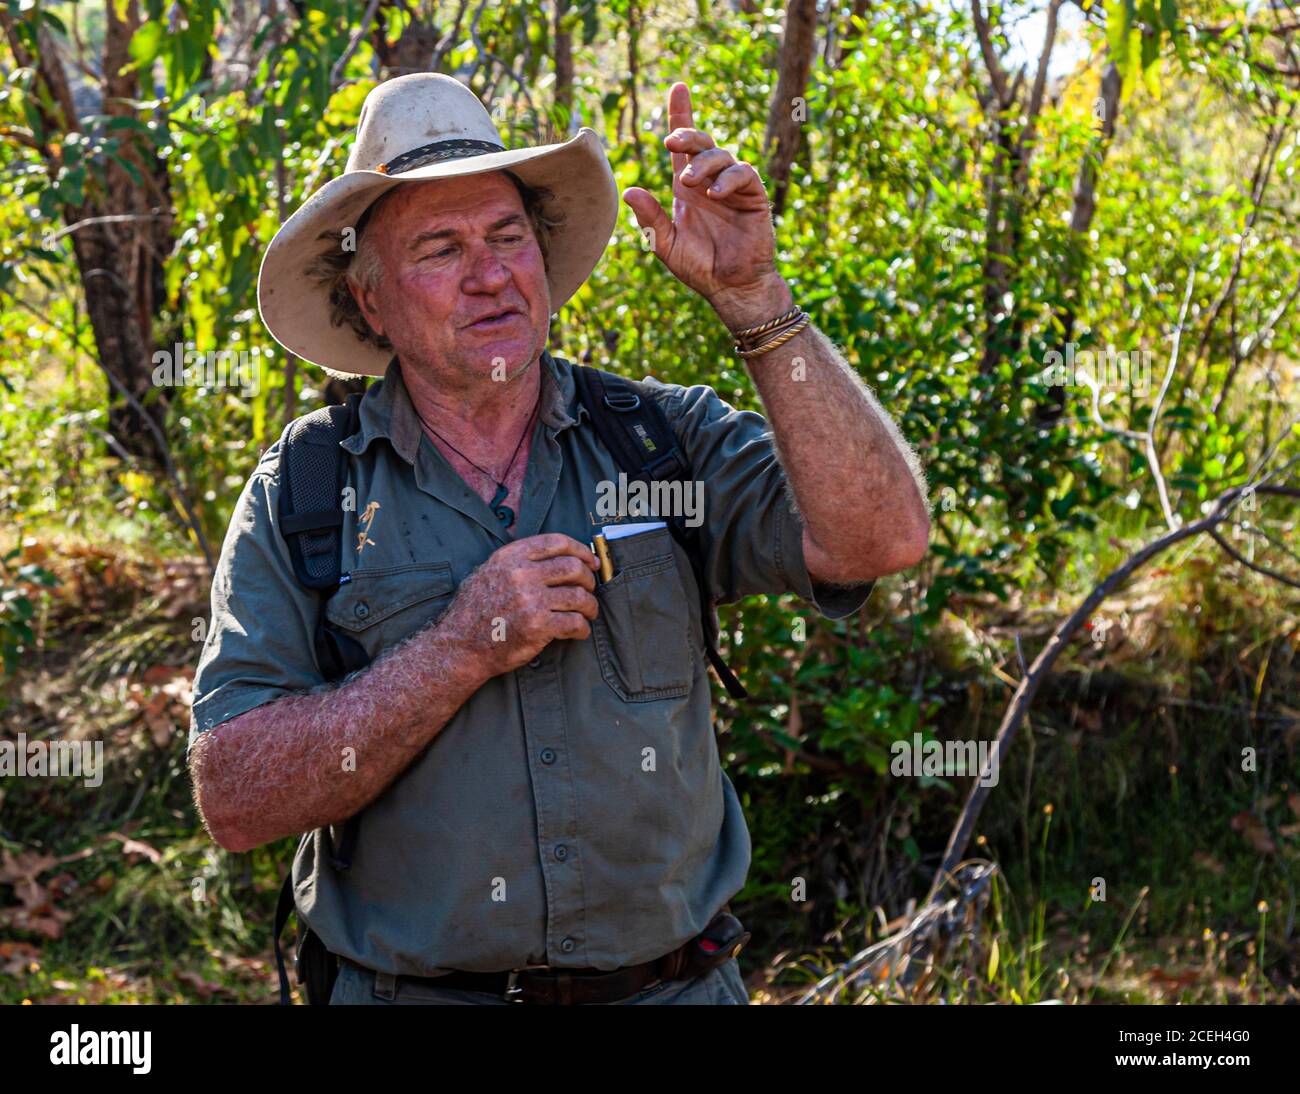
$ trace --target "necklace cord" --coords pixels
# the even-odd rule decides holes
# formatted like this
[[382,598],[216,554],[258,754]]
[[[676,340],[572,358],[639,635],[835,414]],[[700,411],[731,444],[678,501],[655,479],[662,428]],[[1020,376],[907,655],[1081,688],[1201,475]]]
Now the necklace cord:
[[417,410],[417,416],[425,427],[465,461],[481,473],[487,476],[498,489],[505,486],[505,479],[508,478],[524,442],[531,432],[540,406],[540,398],[530,414],[503,475],[499,477],[477,464],[430,425]]

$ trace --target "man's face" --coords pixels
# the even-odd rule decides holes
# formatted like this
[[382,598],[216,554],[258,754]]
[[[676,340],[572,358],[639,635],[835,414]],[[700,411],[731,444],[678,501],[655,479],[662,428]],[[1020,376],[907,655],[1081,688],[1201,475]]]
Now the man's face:
[[406,184],[387,197],[364,230],[366,245],[375,247],[383,272],[378,288],[366,291],[354,286],[362,312],[374,330],[388,337],[402,363],[437,377],[440,385],[464,389],[492,379],[514,378],[538,358],[546,344],[550,310],[550,296],[541,252],[515,185],[500,172]]

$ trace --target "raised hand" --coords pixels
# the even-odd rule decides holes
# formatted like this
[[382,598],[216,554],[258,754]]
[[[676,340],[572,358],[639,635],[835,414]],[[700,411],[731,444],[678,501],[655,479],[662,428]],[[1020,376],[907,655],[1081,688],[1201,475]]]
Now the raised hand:
[[622,195],[643,229],[650,229],[650,247],[673,275],[708,300],[731,330],[769,320],[790,307],[790,291],[775,269],[775,239],[767,194],[758,170],[717,146],[708,134],[695,128],[689,87],[679,81],[670,88],[668,103],[669,134],[664,143],[671,153],[673,177],[673,214],[671,219],[653,195],[641,187],[629,187]]

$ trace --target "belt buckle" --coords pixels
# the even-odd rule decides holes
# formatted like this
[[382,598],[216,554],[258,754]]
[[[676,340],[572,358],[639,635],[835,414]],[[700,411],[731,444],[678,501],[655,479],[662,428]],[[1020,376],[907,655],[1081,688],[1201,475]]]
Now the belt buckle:
[[508,974],[506,986],[503,997],[507,1003],[524,1003],[522,988],[516,986],[519,972],[550,969],[548,965],[543,965],[524,966],[518,969],[511,969]]
[[506,988],[503,996],[507,1003],[522,1003],[522,989],[516,986],[516,982],[519,970],[511,969],[508,976]]

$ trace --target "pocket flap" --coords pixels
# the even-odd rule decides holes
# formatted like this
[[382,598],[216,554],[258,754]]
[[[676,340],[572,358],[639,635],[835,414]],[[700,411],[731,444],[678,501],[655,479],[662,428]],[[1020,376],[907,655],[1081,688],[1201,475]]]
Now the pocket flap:
[[650,565],[671,562],[674,555],[672,534],[667,528],[661,528],[607,541],[616,574]]
[[326,616],[330,623],[349,631],[359,631],[376,624],[409,607],[453,593],[454,587],[450,563],[418,563],[381,569],[352,571],[350,578],[329,600]]

